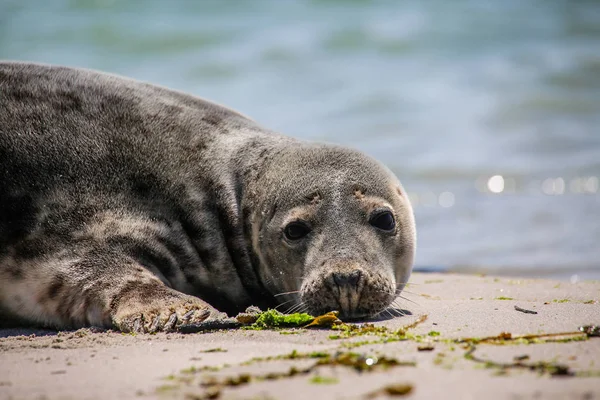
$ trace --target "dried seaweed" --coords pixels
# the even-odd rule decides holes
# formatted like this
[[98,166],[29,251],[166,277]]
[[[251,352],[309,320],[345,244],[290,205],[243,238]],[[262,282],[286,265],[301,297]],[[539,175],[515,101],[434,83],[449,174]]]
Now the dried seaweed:
[[339,312],[337,311],[333,311],[317,317],[311,322],[304,328],[315,327],[325,327],[329,328],[335,325],[342,324],[342,321],[338,318]]
[[403,396],[411,394],[414,388],[412,384],[401,383],[403,384],[394,384],[388,385],[378,390],[368,393],[364,398],[370,399],[375,398],[381,396]]
[[556,363],[543,361],[532,363],[525,363],[523,359],[515,359],[515,361],[511,363],[505,363],[497,362],[480,358],[474,355],[477,348],[474,344],[470,344],[468,349],[464,356],[465,359],[484,364],[486,368],[494,368],[502,370],[515,369],[525,369],[538,372],[542,374],[548,374],[552,376],[571,376],[575,375],[568,366]]

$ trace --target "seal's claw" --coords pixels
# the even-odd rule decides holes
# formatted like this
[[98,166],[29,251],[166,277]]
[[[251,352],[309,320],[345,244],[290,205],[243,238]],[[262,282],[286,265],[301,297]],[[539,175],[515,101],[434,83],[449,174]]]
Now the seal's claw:
[[195,324],[200,323],[212,316],[222,314],[198,298],[177,293],[176,295],[169,293],[159,298],[149,300],[145,299],[130,299],[124,304],[120,304],[118,309],[113,318],[113,324],[120,330],[125,332],[150,333],[161,331],[167,332],[176,330],[179,325],[186,324]]
[[167,322],[164,324],[163,329],[165,331],[172,331],[177,322],[177,315],[178,314],[175,313],[171,314]]
[[[206,309],[199,313],[198,312],[197,319],[198,319],[203,321],[211,317],[212,311],[208,309]],[[214,313],[219,313],[218,311],[214,310]],[[225,313],[221,313],[219,314],[223,314]]]
[[152,333],[157,332],[160,326],[160,315],[158,315],[154,320],[149,329],[149,332]]
[[144,332],[143,331],[141,317],[137,317],[133,322],[133,326],[132,331],[138,333]]
[[195,311],[196,310],[191,310],[189,311],[183,315],[182,320],[182,322],[186,322],[194,315]]

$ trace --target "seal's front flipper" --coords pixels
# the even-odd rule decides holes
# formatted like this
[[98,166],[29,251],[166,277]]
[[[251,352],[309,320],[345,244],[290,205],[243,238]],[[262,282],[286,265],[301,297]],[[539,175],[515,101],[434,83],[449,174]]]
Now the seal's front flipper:
[[183,324],[196,324],[220,313],[201,299],[175,290],[169,287],[157,276],[129,257],[116,251],[95,249],[67,258],[59,253],[55,256],[44,255],[35,257],[6,260],[0,260],[0,306],[12,317],[24,323],[40,325],[57,329],[73,329],[90,326],[118,329],[125,332],[141,332],[171,331]]
[[157,282],[151,285],[132,282],[129,287],[124,288],[114,299],[114,307],[115,311],[112,316],[112,323],[120,330],[124,332],[149,333],[160,331],[173,331],[182,325],[199,324],[206,320],[210,320],[222,314],[206,303],[198,298],[181,293],[167,287],[161,283]]

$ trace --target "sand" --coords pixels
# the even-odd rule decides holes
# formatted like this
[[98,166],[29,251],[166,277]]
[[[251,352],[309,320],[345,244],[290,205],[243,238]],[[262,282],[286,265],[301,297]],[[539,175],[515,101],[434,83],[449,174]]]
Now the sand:
[[[185,335],[179,334],[134,335],[86,330],[63,332],[16,329],[0,330],[0,399],[42,399],[197,398],[250,399],[385,398],[391,387],[408,392],[394,397],[413,399],[441,398],[450,399],[600,398],[600,338],[576,335],[504,342],[500,344],[485,342],[473,345],[457,343],[457,339],[492,336],[508,331],[513,336],[530,334],[576,332],[580,325],[600,324],[600,281],[571,283],[546,280],[434,273],[414,274],[402,304],[408,314],[374,323],[391,331],[422,321],[407,331],[409,340],[384,342],[382,335],[361,335],[350,338],[332,339],[339,331],[311,330],[264,331],[237,330]],[[328,364],[316,367],[317,358],[289,357],[294,351],[299,354],[321,351],[339,361],[360,357],[352,366]],[[515,310],[515,305],[538,313],[532,314]],[[386,359],[400,362],[397,366],[387,365]],[[522,368],[515,365],[515,357],[521,358]],[[292,367],[299,372],[287,377]],[[258,357],[275,359],[249,361]],[[532,371],[525,365],[538,365]]]

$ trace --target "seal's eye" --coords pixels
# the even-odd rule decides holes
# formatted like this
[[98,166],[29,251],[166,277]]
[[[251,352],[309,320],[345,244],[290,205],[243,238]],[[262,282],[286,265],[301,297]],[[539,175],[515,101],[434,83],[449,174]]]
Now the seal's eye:
[[372,215],[369,221],[371,225],[379,229],[386,231],[393,231],[395,228],[395,220],[393,214],[389,211],[381,211],[383,212],[378,212]]
[[306,223],[298,221],[296,221],[288,224],[284,229],[284,233],[287,239],[293,241],[301,239],[307,235],[310,231],[310,227]]

